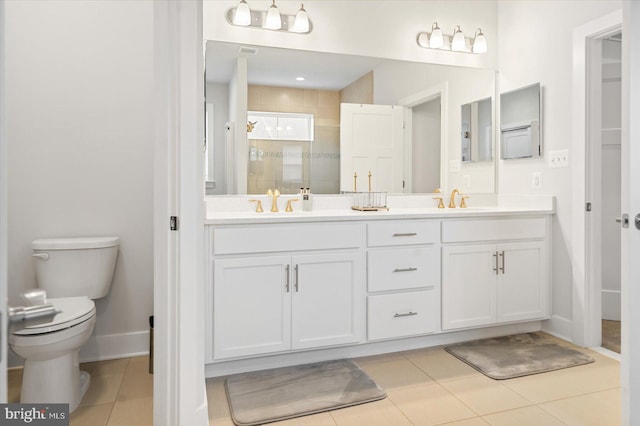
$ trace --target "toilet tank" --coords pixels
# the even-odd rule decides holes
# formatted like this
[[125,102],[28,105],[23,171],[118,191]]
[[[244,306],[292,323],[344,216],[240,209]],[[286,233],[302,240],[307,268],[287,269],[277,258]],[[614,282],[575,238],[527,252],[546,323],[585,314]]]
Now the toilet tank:
[[62,297],[86,296],[92,299],[104,297],[110,290],[114,273],[119,243],[119,237],[87,237],[85,238],[69,238],[39,239],[32,242],[33,255],[36,267],[36,276],[38,287],[45,290],[48,297],[56,298]]

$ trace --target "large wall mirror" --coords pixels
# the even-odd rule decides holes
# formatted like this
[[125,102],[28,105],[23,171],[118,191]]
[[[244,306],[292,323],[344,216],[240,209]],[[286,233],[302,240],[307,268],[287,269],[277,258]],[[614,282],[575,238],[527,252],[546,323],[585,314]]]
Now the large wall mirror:
[[[399,162],[404,171],[402,185],[388,192],[426,193],[440,187],[443,191],[458,188],[466,192],[495,193],[494,136],[492,130],[495,119],[495,70],[470,68],[266,47],[249,46],[208,40],[206,44],[207,162],[207,194],[262,194],[269,188],[279,188],[282,193],[293,193],[304,187],[317,194],[335,194],[344,189],[346,176],[341,179],[341,165],[347,155],[341,147],[341,116],[342,104],[402,107],[402,126],[406,130]],[[312,140],[291,140],[251,135],[257,125],[250,114],[305,114],[313,118]],[[482,142],[477,146],[475,161],[464,161],[460,137],[463,121],[460,111],[463,105],[472,104],[482,121]],[[244,98],[246,102],[244,114],[238,112]],[[367,145],[367,140],[356,138],[359,145]],[[363,180],[359,190],[367,190]],[[370,123],[378,125],[379,121],[368,119]],[[386,173],[383,166],[376,174]],[[353,173],[349,173],[349,182],[353,181]],[[373,180],[382,178],[374,175]]]
[[541,85],[538,83],[500,94],[501,150],[502,159],[531,158],[540,157],[542,153],[542,135]]

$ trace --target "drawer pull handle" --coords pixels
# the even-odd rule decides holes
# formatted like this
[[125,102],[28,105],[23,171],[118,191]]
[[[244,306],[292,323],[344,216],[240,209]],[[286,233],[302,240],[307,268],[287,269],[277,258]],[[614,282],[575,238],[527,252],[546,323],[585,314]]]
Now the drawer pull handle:
[[409,316],[413,316],[418,315],[418,314],[419,313],[410,311],[411,312],[400,314],[401,313],[396,313],[394,316],[394,318],[405,317]]
[[408,268],[397,268],[393,270],[394,274],[396,272],[409,272],[416,271],[419,269],[414,267],[410,267]]
[[505,274],[505,251],[501,251],[499,255],[502,261],[502,266],[499,268],[502,273]]
[[299,271],[298,264],[296,264],[294,268],[295,274],[295,280],[294,285],[296,293],[299,292]]
[[394,232],[393,237],[404,237],[417,236],[417,233],[395,233]]
[[494,266],[493,270],[496,274],[497,275],[499,274],[498,257],[498,252],[495,252],[493,255],[493,256],[495,260],[495,268]]

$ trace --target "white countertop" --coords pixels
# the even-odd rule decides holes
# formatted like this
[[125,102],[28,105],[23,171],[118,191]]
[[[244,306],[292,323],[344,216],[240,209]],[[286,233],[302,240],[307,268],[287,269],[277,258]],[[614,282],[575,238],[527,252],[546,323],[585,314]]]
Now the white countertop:
[[207,211],[204,225],[225,225],[244,224],[321,222],[367,220],[406,219],[474,217],[487,217],[541,214],[555,214],[555,197],[551,196],[498,195],[474,196],[477,205],[472,204],[467,208],[450,208],[424,207],[435,203],[432,201],[433,196],[395,196],[388,199],[389,211],[357,211],[350,209],[350,198],[342,196],[316,196],[313,211],[302,211],[299,203],[294,203],[294,212],[285,212],[283,207],[287,200],[296,196],[282,196],[278,203],[282,210],[276,213],[269,212],[271,200],[261,197],[265,211],[261,213],[255,212],[255,204],[249,203],[247,199],[256,197],[239,196],[235,197],[206,197]]

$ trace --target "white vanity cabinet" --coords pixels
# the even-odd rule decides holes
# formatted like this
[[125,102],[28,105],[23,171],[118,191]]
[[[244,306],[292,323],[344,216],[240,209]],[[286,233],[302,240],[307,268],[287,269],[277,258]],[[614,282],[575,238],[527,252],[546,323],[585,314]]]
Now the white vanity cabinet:
[[442,227],[442,329],[448,330],[546,318],[549,314],[548,242],[547,217],[524,218],[457,220],[444,221]]
[[367,299],[367,337],[370,341],[433,333],[439,331],[440,305],[440,257],[439,253],[440,231],[440,220],[394,220],[369,223],[367,229],[368,242],[367,259],[367,285],[369,293]]
[[212,311],[210,331],[213,335],[210,361],[220,360],[294,350],[357,343],[364,339],[364,224],[305,225],[293,224],[267,226],[229,227],[213,228],[211,235],[212,267]]

